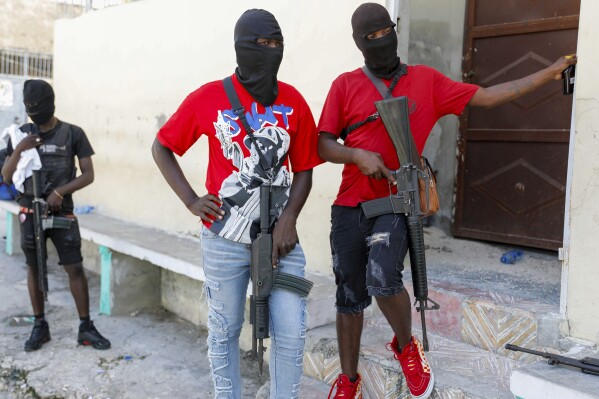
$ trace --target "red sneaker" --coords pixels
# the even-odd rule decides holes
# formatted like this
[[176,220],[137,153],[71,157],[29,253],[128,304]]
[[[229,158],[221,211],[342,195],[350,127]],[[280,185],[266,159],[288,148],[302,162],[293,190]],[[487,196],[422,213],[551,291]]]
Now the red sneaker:
[[[355,382],[351,382],[348,376],[344,374],[339,374],[339,375],[334,384],[333,384],[329,393],[328,399],[362,399],[361,384],[361,376],[358,372],[357,376],[357,380]],[[333,390],[336,386],[337,388],[335,396],[331,397]]]
[[394,336],[392,342],[387,344],[387,349],[393,351],[395,359],[399,360],[410,391],[414,399],[424,399],[429,397],[433,391],[434,383],[434,377],[424,353],[422,345],[413,335],[410,343],[405,346],[400,354],[398,348],[397,338]]

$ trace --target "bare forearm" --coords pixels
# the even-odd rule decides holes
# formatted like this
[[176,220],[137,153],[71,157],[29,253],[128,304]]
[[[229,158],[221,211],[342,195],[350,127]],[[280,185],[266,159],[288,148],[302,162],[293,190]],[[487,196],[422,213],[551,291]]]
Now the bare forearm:
[[488,108],[492,108],[507,103],[516,99],[537,89],[553,80],[552,75],[548,72],[543,70],[523,78],[484,89],[479,89],[479,91],[484,90],[484,98],[482,98],[481,104],[476,104],[474,97],[471,105],[479,105]]
[[15,151],[11,155],[7,157],[1,171],[2,177],[5,182],[12,185],[12,178],[16,169],[18,162],[20,158],[20,152]]
[[329,162],[341,164],[354,163],[355,155],[358,149],[347,147],[338,142],[336,137],[333,134],[325,132],[320,132],[318,144],[318,153],[321,158]]
[[73,180],[66,184],[56,188],[60,195],[62,196],[73,193],[89,185],[94,181],[94,177],[93,173],[85,173],[80,175]]
[[471,99],[469,105],[490,108],[512,101],[522,96],[534,91],[553,80],[557,80],[561,79],[561,72],[570,65],[574,65],[577,61],[576,56],[563,56],[550,66],[530,75],[520,79],[500,84],[487,88],[479,88],[475,95]]
[[91,157],[86,157],[82,158],[78,158],[81,174],[73,180],[59,187],[55,188],[56,192],[61,196],[73,193],[91,184],[94,180],[94,172],[93,163]]
[[364,175],[375,179],[386,178],[391,184],[396,184],[395,179],[384,163],[381,154],[358,148],[353,148],[347,147],[338,143],[336,138],[333,134],[325,132],[320,132],[319,139],[319,156],[323,159],[333,163],[350,164],[355,164]]
[[297,219],[307,199],[312,187],[312,169],[306,171],[300,172],[294,174],[290,192],[290,196],[284,211],[283,214],[287,217],[289,216]]
[[163,176],[171,188],[184,204],[188,207],[193,200],[198,197],[186,178],[171,150],[163,146],[157,139],[153,142],[152,153],[154,160],[156,163]]

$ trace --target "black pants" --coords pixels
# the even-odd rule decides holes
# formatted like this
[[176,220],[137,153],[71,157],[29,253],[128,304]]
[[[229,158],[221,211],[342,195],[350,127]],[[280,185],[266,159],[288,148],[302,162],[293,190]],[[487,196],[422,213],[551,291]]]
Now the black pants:
[[[45,230],[45,238],[50,238],[58,253],[60,265],[70,265],[77,264],[82,262],[81,245],[81,238],[78,223],[75,217],[72,223],[70,229],[51,229]],[[19,213],[21,237],[21,246],[26,258],[27,265],[32,266],[36,266],[36,252],[34,222],[34,215],[31,213]],[[63,215],[54,215],[57,216],[65,216]]]

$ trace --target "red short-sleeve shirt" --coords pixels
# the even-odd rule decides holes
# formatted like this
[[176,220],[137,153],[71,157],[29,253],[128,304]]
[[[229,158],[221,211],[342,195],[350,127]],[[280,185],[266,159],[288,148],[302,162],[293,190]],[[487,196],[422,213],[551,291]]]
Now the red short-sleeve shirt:
[[234,114],[221,81],[207,83],[189,95],[158,133],[157,138],[161,144],[181,156],[203,135],[208,136],[209,150],[209,161],[206,179],[207,192],[217,196],[224,202],[222,208],[226,213],[222,221],[205,224],[214,232],[231,240],[250,243],[250,226],[259,219],[259,190],[255,189],[268,180],[265,170],[273,166],[274,178],[271,184],[290,187],[292,172],[302,172],[313,168],[323,161],[318,157],[316,126],[310,109],[301,94],[292,86],[279,81],[277,98],[272,106],[264,107],[256,102],[233,75],[232,79],[235,90],[245,111],[246,119],[254,131],[257,147],[250,140],[238,117]]
[[[408,67],[408,73],[400,79],[392,93],[394,97],[408,96],[410,128],[420,154],[436,121],[443,116],[450,114],[460,115],[480,86],[453,81],[437,71],[429,67],[418,65]],[[353,124],[360,122],[376,112],[374,102],[382,99],[377,89],[360,68],[341,75],[333,82],[324,105],[317,131],[331,133],[339,137],[342,130]],[[345,206],[357,206],[359,203],[389,195],[389,186],[385,179],[377,180],[363,175],[355,164],[344,164],[341,186],[334,204]],[[399,168],[399,162],[393,145],[380,118],[373,122],[367,123],[350,133],[344,143],[347,147],[363,149],[379,153],[388,168],[394,170]],[[384,80],[387,88],[390,84],[390,80]]]

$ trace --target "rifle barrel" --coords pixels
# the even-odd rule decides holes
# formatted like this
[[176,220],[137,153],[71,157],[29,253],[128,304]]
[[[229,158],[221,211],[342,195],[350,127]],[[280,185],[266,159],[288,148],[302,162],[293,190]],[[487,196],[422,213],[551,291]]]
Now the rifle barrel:
[[263,354],[265,350],[265,349],[263,345],[263,339],[259,339],[258,361],[259,365],[259,372],[261,376],[263,373]]
[[33,201],[34,219],[34,229],[36,249],[36,263],[37,268],[39,289],[43,292],[44,300],[47,301],[48,283],[47,275],[46,252],[46,246],[45,235],[43,227],[43,217],[45,212],[44,207],[45,203],[43,198],[43,194],[41,186],[42,182],[41,173],[38,169],[32,172],[32,179],[34,199]]
[[578,368],[584,373],[588,374],[599,375],[599,367],[589,363],[585,363],[577,359],[567,357],[546,352],[543,352],[521,347],[514,345],[510,344],[506,344],[505,347],[506,349],[514,351],[518,351],[535,355],[548,359],[548,363],[551,365],[564,364],[562,365]]
[[517,346],[512,344],[506,344],[504,348],[510,350],[514,351],[518,351],[536,355],[544,357],[547,357],[547,353],[534,350]]
[[424,351],[428,351],[429,347],[428,342],[426,327],[425,313],[424,309],[425,305],[424,301],[419,301],[421,310],[420,311],[421,316],[422,332],[422,338],[423,336],[422,342]]

